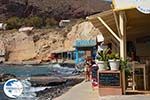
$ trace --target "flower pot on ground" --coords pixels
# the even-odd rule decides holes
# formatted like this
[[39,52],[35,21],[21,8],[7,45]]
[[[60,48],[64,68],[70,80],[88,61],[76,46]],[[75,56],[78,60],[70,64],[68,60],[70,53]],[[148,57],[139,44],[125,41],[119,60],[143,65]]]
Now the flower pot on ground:
[[105,49],[102,51],[98,51],[97,53],[96,60],[95,61],[98,66],[100,71],[105,70],[107,70],[108,66],[107,61],[108,63],[108,55],[109,49]]
[[119,54],[117,53],[112,53],[110,55],[109,53],[109,58],[108,62],[109,60],[109,65],[111,70],[119,70],[120,64]]
[[125,72],[125,85],[127,90],[128,84],[128,78],[129,80],[132,76],[132,68],[130,64],[129,65],[128,60],[120,60],[121,70]]

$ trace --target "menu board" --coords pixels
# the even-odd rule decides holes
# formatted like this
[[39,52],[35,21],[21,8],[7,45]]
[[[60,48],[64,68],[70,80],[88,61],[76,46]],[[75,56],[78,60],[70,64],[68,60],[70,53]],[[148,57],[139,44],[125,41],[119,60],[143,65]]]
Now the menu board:
[[99,72],[99,86],[102,87],[108,87],[106,86],[115,87],[120,87],[121,85],[121,79],[120,81],[121,77],[120,72],[116,73],[117,72],[111,73],[113,72],[108,73],[107,71],[107,73],[103,73]]

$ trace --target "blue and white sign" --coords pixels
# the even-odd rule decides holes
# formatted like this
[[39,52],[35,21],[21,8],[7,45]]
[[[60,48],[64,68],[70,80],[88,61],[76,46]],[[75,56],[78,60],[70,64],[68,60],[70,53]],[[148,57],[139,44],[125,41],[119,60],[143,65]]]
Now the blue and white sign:
[[136,6],[137,10],[138,10],[143,13],[146,14],[150,14],[150,0],[136,0],[137,2],[137,8]]
[[76,40],[74,44],[74,47],[91,47],[96,45],[96,40]]
[[18,97],[22,94],[23,90],[23,86],[21,82],[19,80],[15,79],[11,79],[7,81],[5,82],[7,83],[5,83],[3,88],[4,92],[6,95],[7,96],[10,98],[14,98],[14,99]]

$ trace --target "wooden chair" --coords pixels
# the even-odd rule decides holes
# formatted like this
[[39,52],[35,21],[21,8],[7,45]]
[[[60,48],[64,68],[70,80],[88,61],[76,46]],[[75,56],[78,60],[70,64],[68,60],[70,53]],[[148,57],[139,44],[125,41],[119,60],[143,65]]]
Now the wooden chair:
[[132,88],[134,91],[136,86],[135,77],[137,76],[135,72],[137,68],[138,69],[142,69],[143,73],[142,77],[143,75],[144,85],[144,90],[148,89],[147,88],[146,81],[146,64],[141,64],[137,62],[132,62],[132,71],[133,75],[132,73],[133,83]]

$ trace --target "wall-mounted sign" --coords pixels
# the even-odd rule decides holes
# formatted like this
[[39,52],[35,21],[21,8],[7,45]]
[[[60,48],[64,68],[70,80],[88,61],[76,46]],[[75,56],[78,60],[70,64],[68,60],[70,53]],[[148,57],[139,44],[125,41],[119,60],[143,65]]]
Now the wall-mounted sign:
[[150,0],[136,0],[137,2],[137,7],[136,8],[141,12],[145,14],[150,14]]
[[76,40],[74,44],[74,47],[91,47],[96,46],[96,40]]

